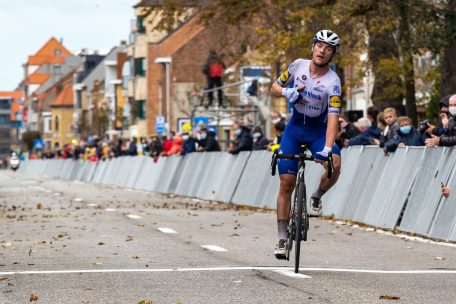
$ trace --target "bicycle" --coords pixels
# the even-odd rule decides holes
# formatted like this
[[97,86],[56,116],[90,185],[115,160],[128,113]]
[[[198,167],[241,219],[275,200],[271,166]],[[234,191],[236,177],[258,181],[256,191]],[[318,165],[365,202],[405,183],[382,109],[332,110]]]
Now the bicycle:
[[[293,154],[279,154],[277,150],[273,153],[271,165],[272,175],[273,177],[276,173],[277,159],[281,159],[298,160],[298,171],[294,195],[293,203],[290,209],[290,215],[287,230],[287,249],[286,260],[289,261],[290,255],[293,245],[293,239],[295,242],[295,268],[294,272],[298,273],[299,269],[300,251],[300,241],[307,241],[307,233],[309,229],[309,216],[307,211],[306,188],[304,176],[305,168],[305,161],[314,161],[315,158],[305,153]],[[329,152],[327,163],[328,161],[328,178],[331,178],[334,170],[332,156]]]

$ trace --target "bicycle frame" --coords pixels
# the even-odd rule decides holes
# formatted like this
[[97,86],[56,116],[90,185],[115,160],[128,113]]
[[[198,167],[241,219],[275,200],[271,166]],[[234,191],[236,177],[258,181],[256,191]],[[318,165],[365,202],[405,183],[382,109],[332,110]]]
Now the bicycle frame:
[[[309,228],[309,222],[307,210],[306,188],[305,181],[305,161],[315,160],[314,158],[303,153],[301,154],[279,154],[276,150],[273,155],[271,164],[272,170],[272,175],[275,175],[275,170],[278,158],[296,160],[298,161],[298,170],[293,201],[290,207],[290,217],[288,227],[287,229],[288,233],[287,247],[288,247],[286,258],[288,261],[294,240],[296,244],[295,251],[295,273],[299,273],[300,245],[300,241],[307,241],[307,232]],[[328,178],[331,178],[333,173],[333,168],[332,155],[328,154]]]

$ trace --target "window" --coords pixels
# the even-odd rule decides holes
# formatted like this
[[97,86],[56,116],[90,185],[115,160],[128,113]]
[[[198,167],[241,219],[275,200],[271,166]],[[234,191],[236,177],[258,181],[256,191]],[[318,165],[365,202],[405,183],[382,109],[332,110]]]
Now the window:
[[140,16],[138,16],[137,19],[137,32],[142,34],[146,32],[146,28],[144,24],[144,18],[143,18]]
[[55,64],[53,67],[53,74],[56,75],[61,74],[61,65],[59,64]]
[[57,56],[61,56],[61,50],[59,49],[55,49],[54,53],[56,57]]
[[51,131],[52,125],[52,121],[51,117],[44,117],[44,133],[50,133]]
[[54,132],[58,132],[59,128],[59,117],[57,116],[55,116],[54,127]]
[[146,62],[145,58],[136,58],[135,61],[135,76],[145,76],[146,74],[145,64]]
[[145,100],[138,100],[137,103],[137,118],[140,119],[145,119],[146,117],[146,113]]
[[0,125],[4,126],[5,125],[9,125],[10,123],[10,118],[9,114],[5,114],[7,115],[0,115]]

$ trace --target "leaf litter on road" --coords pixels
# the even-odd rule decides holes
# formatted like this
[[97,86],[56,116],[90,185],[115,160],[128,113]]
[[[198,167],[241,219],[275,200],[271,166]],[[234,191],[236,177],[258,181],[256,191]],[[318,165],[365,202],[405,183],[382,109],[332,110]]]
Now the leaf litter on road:
[[37,296],[33,294],[31,294],[29,302],[34,302],[38,301],[38,296]]
[[379,299],[384,300],[400,300],[400,297],[398,296],[385,295],[381,295],[379,298]]

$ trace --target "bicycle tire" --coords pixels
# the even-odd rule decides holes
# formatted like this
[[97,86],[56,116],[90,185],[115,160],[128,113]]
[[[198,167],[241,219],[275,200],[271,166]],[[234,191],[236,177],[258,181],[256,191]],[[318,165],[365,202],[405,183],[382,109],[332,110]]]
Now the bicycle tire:
[[298,182],[296,189],[297,192],[295,204],[296,204],[295,223],[295,273],[299,272],[300,251],[301,239],[301,234],[303,222],[303,208],[304,194],[305,190],[303,182]]
[[287,244],[288,248],[286,258],[287,261],[289,261],[290,255],[293,245],[293,241],[295,241],[296,229],[296,222],[295,224],[296,215],[295,217],[296,211],[297,193],[296,190],[293,196],[293,203],[290,209],[289,222],[288,221],[287,234]]
[[307,208],[306,189],[305,182],[303,185],[303,199],[302,203],[303,209],[302,216],[303,220],[302,225],[303,241],[307,241],[307,233],[309,229],[309,218]]

